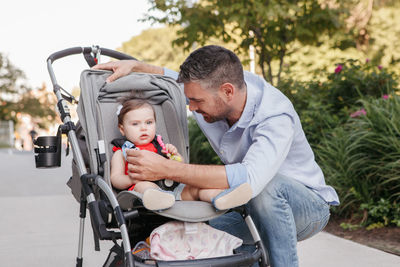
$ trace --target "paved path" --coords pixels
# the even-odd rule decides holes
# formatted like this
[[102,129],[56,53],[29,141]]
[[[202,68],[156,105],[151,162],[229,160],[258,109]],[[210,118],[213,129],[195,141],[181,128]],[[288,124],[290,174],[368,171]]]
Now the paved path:
[[[70,156],[66,159],[62,157],[62,167],[53,169],[35,169],[34,164],[34,154],[30,152],[22,152],[14,151],[10,153],[6,150],[0,150],[0,209],[2,213],[0,221],[0,266],[15,267],[25,266],[38,267],[56,266],[60,267],[75,266],[78,247],[79,225],[79,205],[72,196],[69,189],[65,183],[71,175]],[[85,225],[84,254],[84,266],[102,266],[108,254],[108,249],[112,246],[112,242],[104,241],[101,245],[101,252],[94,251],[93,235],[90,225],[89,217],[87,217]]]
[[[34,168],[34,158],[32,152],[19,152],[0,149],[0,209],[2,213],[0,221],[0,266],[14,267],[25,266],[35,267],[58,266],[74,266],[77,252],[79,221],[79,205],[72,196],[65,184],[71,174],[70,165],[71,158],[63,159],[61,168],[41,170]],[[338,267],[400,267],[400,257],[399,257],[351,242],[326,233],[321,233],[310,239],[299,243],[299,250],[300,266],[318,267],[322,266],[327,267],[333,266]],[[107,241],[101,243],[102,251],[94,252],[94,244],[89,220],[87,218],[84,247],[84,266],[93,267],[101,266],[105,260],[112,243]]]
[[344,239],[338,237],[325,232],[321,232],[312,238],[298,243],[298,249],[300,266],[322,267],[400,267],[400,257],[395,255],[391,254]]

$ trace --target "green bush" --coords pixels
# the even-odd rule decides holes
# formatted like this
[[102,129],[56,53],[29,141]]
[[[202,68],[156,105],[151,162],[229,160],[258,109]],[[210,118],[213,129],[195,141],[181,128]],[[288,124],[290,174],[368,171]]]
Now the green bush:
[[195,120],[191,117],[189,117],[189,121],[188,125],[189,131],[190,158],[190,163],[203,164],[219,164],[217,165],[223,164],[219,158],[212,148],[207,139],[197,124]]
[[313,148],[320,143],[321,138],[328,132],[344,122],[346,114],[341,114],[341,112],[333,113],[333,104],[328,101],[326,85],[325,87],[323,83],[317,81],[307,82],[300,82],[290,79],[282,80],[278,87],[292,102],[302,122],[302,126],[305,133],[310,144]]
[[361,210],[366,212],[367,216],[364,217],[363,224],[368,225],[370,229],[379,227],[380,225],[385,226],[392,224],[400,228],[400,204],[396,203],[397,202],[391,203],[388,199],[381,198],[379,201],[371,203],[365,203],[360,206]]
[[363,64],[355,60],[348,60],[336,65],[335,71],[331,72],[324,70],[318,73],[322,81],[299,82],[291,79],[282,80],[278,87],[292,102],[301,119],[304,131],[312,147],[315,148],[326,134],[338,126],[346,122],[351,111],[358,110],[361,106],[358,100],[363,97],[370,96],[379,98],[384,95],[393,94],[397,86],[394,74],[388,71],[380,66],[376,66],[368,62]]
[[333,112],[337,112],[343,109],[348,109],[353,106],[357,105],[357,101],[361,98],[367,96],[380,97],[392,93],[397,84],[392,73],[388,72],[380,66],[377,66],[367,62],[363,64],[356,60],[347,60],[347,61],[337,64],[335,71],[327,76],[327,80],[323,85],[328,91],[328,101],[332,104]]
[[[337,213],[345,216],[358,214],[362,218],[362,211],[368,212],[369,218],[367,224],[382,222],[386,224],[398,224],[398,218],[395,218],[392,209],[398,209],[397,204],[400,200],[400,96],[392,95],[387,99],[374,99],[370,97],[364,99],[359,102],[366,109],[366,114],[350,119],[344,124],[333,130],[330,134],[323,138],[316,151],[321,166],[326,176],[327,183],[335,187],[343,204],[336,209]],[[372,210],[381,210],[384,205],[388,212],[375,212]],[[379,203],[379,209],[371,207],[377,207]]]
[[337,215],[345,217],[349,216],[358,218],[362,224],[372,227],[378,227],[390,224],[399,226],[399,212],[400,192],[400,119],[400,109],[399,98],[396,94],[398,83],[394,74],[379,66],[374,65],[369,62],[363,64],[354,60],[349,60],[336,65],[336,69],[328,73],[324,69],[319,73],[320,81],[300,82],[288,79],[281,82],[278,87],[286,95],[290,98],[300,117],[304,131],[315,153],[317,161],[320,165],[326,177],[327,183],[335,187],[341,200],[341,205],[333,210]]

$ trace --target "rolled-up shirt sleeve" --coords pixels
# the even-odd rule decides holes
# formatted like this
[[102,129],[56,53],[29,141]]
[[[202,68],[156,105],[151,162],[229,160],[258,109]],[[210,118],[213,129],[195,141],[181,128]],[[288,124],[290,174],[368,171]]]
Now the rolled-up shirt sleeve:
[[228,182],[231,187],[243,182],[243,177],[246,177],[247,182],[251,185],[253,193],[253,197],[257,196],[264,188],[267,184],[276,174],[288,154],[293,140],[294,130],[294,126],[292,118],[289,115],[283,114],[282,115],[269,118],[257,125],[252,136],[250,146],[241,163],[238,163],[225,165]]

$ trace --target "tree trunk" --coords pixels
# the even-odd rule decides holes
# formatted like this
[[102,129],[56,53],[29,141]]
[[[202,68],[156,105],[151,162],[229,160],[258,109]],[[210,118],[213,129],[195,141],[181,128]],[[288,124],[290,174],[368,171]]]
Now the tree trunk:
[[[256,49],[257,54],[259,58],[258,60],[258,64],[260,67],[262,72],[263,78],[272,84],[272,79],[271,58],[268,53],[267,49],[266,51],[266,46],[263,40],[263,38],[259,28],[254,27],[250,27],[250,30],[254,33],[255,37],[255,42],[256,44],[254,46]],[[268,68],[268,76],[265,69],[265,63],[267,64]],[[258,50],[257,47],[261,47]]]
[[274,85],[272,71],[271,61],[272,61],[270,56],[268,54],[267,56],[267,60],[266,60],[268,68],[268,77],[267,81],[272,85]]
[[279,51],[280,56],[279,61],[280,59],[279,64],[279,68],[277,78],[277,84],[275,85],[279,85],[281,76],[282,68],[286,51],[285,49],[281,49],[280,53]]
[[370,37],[368,33],[368,27],[367,27],[372,15],[374,0],[368,0],[366,7],[364,2],[359,2],[351,11],[351,15],[346,19],[347,29],[349,30],[354,28],[358,31],[358,35],[356,38],[356,49],[366,51],[369,45],[369,41]]

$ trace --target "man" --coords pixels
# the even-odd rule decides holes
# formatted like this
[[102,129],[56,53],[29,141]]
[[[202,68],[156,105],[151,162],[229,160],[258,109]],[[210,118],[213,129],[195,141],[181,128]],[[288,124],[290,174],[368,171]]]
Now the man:
[[[315,161],[313,153],[306,139],[298,116],[289,100],[278,90],[256,75],[244,71],[238,58],[233,52],[218,46],[205,46],[193,52],[180,67],[179,75],[173,71],[135,61],[121,61],[97,65],[95,69],[106,69],[115,71],[108,81],[112,81],[133,71],[162,74],[177,78],[178,83],[183,83],[185,94],[189,102],[189,108],[214,149],[225,165],[221,166],[210,166],[178,163],[169,161],[155,154],[144,151],[131,151],[128,156],[130,175],[133,179],[144,180],[155,180],[166,178],[196,187],[227,189],[242,183],[250,183],[253,198],[246,204],[246,208],[252,217],[268,250],[271,266],[298,266],[296,243],[321,231],[329,220],[329,205],[338,205],[339,201],[335,190],[325,184],[323,173]],[[244,230],[242,222],[233,212],[210,222],[213,226],[239,236],[246,242],[249,233]]]

